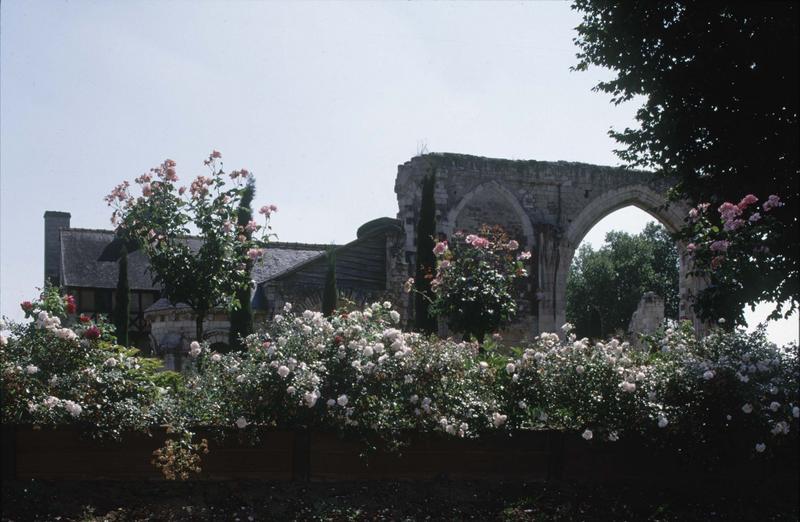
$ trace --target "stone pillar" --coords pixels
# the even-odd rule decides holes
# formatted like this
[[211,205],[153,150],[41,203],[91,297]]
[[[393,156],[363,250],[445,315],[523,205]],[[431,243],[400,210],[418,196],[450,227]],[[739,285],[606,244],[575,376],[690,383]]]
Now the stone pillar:
[[709,331],[709,325],[698,317],[693,308],[695,297],[706,288],[710,284],[708,278],[701,275],[690,274],[694,268],[694,262],[691,254],[687,251],[683,242],[677,242],[676,247],[678,251],[679,261],[679,319],[691,321],[698,337],[704,337]]
[[539,256],[539,276],[540,286],[538,295],[539,301],[539,333],[548,332],[559,333],[561,327],[566,321],[566,282],[569,269],[575,249],[565,241],[559,237],[554,228],[549,228],[540,232],[538,256]]

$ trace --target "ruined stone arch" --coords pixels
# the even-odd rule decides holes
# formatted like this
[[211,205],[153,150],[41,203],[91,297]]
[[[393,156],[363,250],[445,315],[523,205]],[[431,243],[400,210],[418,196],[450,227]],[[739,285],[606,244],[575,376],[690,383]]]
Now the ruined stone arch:
[[597,196],[578,213],[566,229],[564,240],[575,249],[592,227],[609,214],[628,206],[635,206],[648,213],[668,229],[671,234],[682,228],[684,218],[689,209],[686,205],[679,202],[668,203],[664,195],[645,185],[629,185],[605,192]]
[[[416,253],[416,226],[421,201],[419,188],[423,179],[432,171],[437,172],[435,193],[438,232],[449,235],[459,228],[459,216],[467,210],[472,216],[471,226],[483,215],[490,224],[494,215],[500,225],[505,218],[519,224],[519,239],[533,252],[531,290],[520,304],[522,310],[515,324],[516,332],[510,339],[522,341],[542,332],[557,332],[565,320],[566,279],[575,249],[588,231],[603,217],[625,206],[634,205],[651,214],[673,233],[681,228],[689,207],[679,202],[665,203],[671,181],[656,173],[562,161],[508,160],[448,153],[433,153],[416,157],[399,166],[395,186],[398,202],[398,218],[405,234],[405,264],[397,266],[398,273],[393,276],[396,281],[412,275]],[[705,281],[692,276],[681,278],[681,317],[692,319],[699,333],[706,328],[696,318],[691,306],[692,296],[705,286]],[[691,272],[691,260],[682,244],[677,244],[681,274],[685,276]],[[410,299],[404,305],[410,311]]]
[[[645,185],[629,185],[602,193],[593,199],[572,221],[565,231],[560,248],[561,256],[555,283],[555,298],[557,314],[556,324],[565,322],[566,292],[566,284],[570,266],[576,249],[585,236],[599,221],[617,210],[630,206],[634,206],[646,212],[665,227],[669,233],[674,233],[682,228],[689,206],[682,202],[668,202],[665,195]],[[693,298],[705,285],[705,281],[689,274],[692,267],[691,259],[682,241],[676,241],[679,261],[679,318],[691,319],[699,331],[706,327],[697,318],[692,307]]]
[[[442,224],[442,232],[449,237],[455,231],[458,220],[464,210],[472,203],[474,199],[482,194],[493,192],[500,196],[519,223],[523,237],[525,248],[533,248],[535,241],[535,233],[530,218],[512,192],[501,183],[496,180],[491,180],[478,185],[464,195],[456,205],[448,211],[446,220]],[[488,219],[486,224],[498,224],[503,225],[503,223],[492,223]],[[491,209],[487,209],[486,214],[490,213]]]

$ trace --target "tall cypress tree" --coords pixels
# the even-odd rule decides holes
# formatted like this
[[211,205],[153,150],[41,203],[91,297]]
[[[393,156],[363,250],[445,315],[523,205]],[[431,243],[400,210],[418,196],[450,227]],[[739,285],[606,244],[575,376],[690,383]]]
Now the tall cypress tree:
[[322,312],[324,316],[329,317],[333,314],[338,304],[338,290],[336,284],[335,251],[332,247],[327,254],[327,269],[324,289],[322,299]]
[[116,330],[117,343],[126,347],[129,342],[129,329],[130,297],[128,277],[128,254],[127,247],[123,245],[120,253],[120,257],[118,261],[118,280],[116,290],[116,300],[113,317]]
[[420,331],[427,334],[435,333],[437,327],[437,319],[429,314],[429,301],[424,296],[432,299],[433,295],[430,286],[431,277],[435,274],[436,260],[433,251],[435,244],[436,225],[435,218],[435,173],[431,173],[424,178],[422,188],[420,213],[416,231],[417,235],[416,252],[416,273],[415,277],[416,287],[419,293],[415,294],[415,327]]
[[[233,349],[243,349],[242,339],[253,333],[253,313],[251,303],[251,288],[247,287],[237,291],[235,296],[239,303],[239,308],[230,312],[229,346]],[[244,189],[237,212],[237,225],[243,229],[252,219],[253,214],[251,206],[255,195],[255,185],[252,177]],[[253,261],[248,258],[246,270],[250,273],[253,267]],[[253,232],[245,232],[249,237]]]

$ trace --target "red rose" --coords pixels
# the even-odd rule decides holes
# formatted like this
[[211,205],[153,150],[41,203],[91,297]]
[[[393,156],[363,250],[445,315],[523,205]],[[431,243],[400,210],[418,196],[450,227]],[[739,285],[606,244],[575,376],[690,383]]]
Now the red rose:
[[96,326],[92,326],[85,331],[83,336],[87,339],[95,339],[99,338],[101,333],[98,327]]
[[65,298],[66,306],[66,310],[68,314],[74,314],[76,311],[76,305],[74,296],[70,295],[66,295]]
[[337,334],[334,338],[334,345],[337,346],[343,343],[344,342],[344,338],[342,336],[338,335]]
[[79,321],[82,323],[87,323],[91,322],[91,318],[83,314],[81,314],[79,318]]
[[25,311],[31,311],[33,308],[33,304],[29,301],[23,301],[20,306]]

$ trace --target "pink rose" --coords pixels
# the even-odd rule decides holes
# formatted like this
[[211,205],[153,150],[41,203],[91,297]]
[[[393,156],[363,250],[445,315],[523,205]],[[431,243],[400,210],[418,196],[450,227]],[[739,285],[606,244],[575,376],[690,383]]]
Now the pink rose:
[[730,242],[726,240],[718,240],[713,242],[710,246],[710,251],[721,252],[725,252],[729,249]]
[[776,195],[770,195],[767,200],[763,205],[763,211],[769,211],[773,208],[781,207],[784,206],[784,203],[780,201],[780,197]]
[[737,206],[742,210],[755,203],[758,201],[758,198],[752,194],[747,194],[738,204]]
[[438,256],[443,254],[448,250],[448,246],[447,241],[441,241],[436,244],[433,250],[433,253]]
[[248,257],[252,260],[254,261],[263,255],[264,251],[263,249],[254,248],[250,248],[247,252]]
[[507,249],[511,251],[514,251],[518,249],[519,247],[519,243],[515,240],[511,240],[507,245]]

